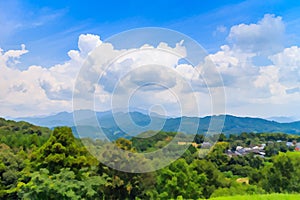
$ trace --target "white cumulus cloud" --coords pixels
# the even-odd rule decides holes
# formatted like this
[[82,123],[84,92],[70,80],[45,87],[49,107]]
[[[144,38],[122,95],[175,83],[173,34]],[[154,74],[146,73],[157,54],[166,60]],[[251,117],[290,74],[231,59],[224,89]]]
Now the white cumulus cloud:
[[[285,26],[283,19],[278,16],[267,14],[256,23],[235,25],[230,28],[227,44],[222,45],[218,51],[206,56],[204,62],[195,67],[188,64],[183,64],[179,61],[187,56],[184,41],[180,41],[174,46],[163,42],[155,46],[147,44],[135,49],[116,49],[112,44],[101,41],[99,36],[90,34],[80,35],[78,41],[78,50],[72,50],[68,52],[69,59],[63,63],[48,67],[32,65],[25,70],[19,70],[16,65],[23,54],[30,53],[23,44],[19,50],[0,50],[0,115],[17,117],[32,115],[43,115],[72,109],[72,95],[76,77],[84,63],[88,66],[82,80],[77,80],[79,84],[75,92],[81,94],[83,105],[88,97],[95,97],[95,107],[98,111],[111,109],[111,102],[113,97],[119,106],[127,106],[148,109],[155,105],[160,105],[168,115],[177,115],[184,109],[184,115],[194,115],[196,110],[193,102],[195,98],[202,115],[211,114],[211,98],[210,93],[217,93],[224,88],[226,93],[227,105],[226,111],[231,114],[267,117],[279,115],[296,116],[295,111],[299,107],[300,95],[300,47],[296,45],[284,48]],[[254,62],[256,56],[263,56],[268,60],[269,64]],[[222,83],[217,76],[219,72],[223,81]],[[109,65],[112,58],[119,58]],[[210,91],[205,87],[210,85]],[[224,100],[220,98],[213,101]]]
[[254,24],[241,24],[231,27],[228,39],[233,45],[237,49],[243,51],[250,52],[254,52],[257,54],[267,54],[275,52],[281,49],[283,45],[284,39],[285,30],[285,26],[281,17],[269,14],[266,14],[261,20]]
[[0,50],[0,93],[1,111],[0,115],[17,117],[33,115],[43,115],[72,109],[71,99],[74,82],[77,74],[88,52],[101,43],[101,42],[98,36],[90,35],[84,35],[79,37],[79,42],[81,50],[73,50],[69,51],[70,60],[69,60],[62,64],[58,64],[48,68],[41,66],[30,66],[24,71],[17,69],[16,65],[23,54],[28,53],[24,45],[21,45],[21,50],[10,50],[8,51]]

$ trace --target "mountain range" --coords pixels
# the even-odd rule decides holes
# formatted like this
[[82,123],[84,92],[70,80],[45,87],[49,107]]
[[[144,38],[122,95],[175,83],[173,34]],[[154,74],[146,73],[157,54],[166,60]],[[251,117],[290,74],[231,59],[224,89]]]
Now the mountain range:
[[[43,117],[38,117],[16,118],[13,120],[20,121],[25,121],[39,126],[43,126],[51,128],[58,126],[67,126],[72,127],[74,133],[77,137],[79,136],[77,130],[85,133],[80,137],[96,137],[96,132],[99,132],[98,123],[106,136],[110,139],[115,139],[121,137],[127,138],[149,130],[159,130],[177,132],[184,132],[188,134],[199,133],[205,133],[209,130],[213,133],[214,129],[208,129],[212,119],[221,126],[224,124],[222,131],[225,135],[231,134],[238,134],[244,132],[255,132],[253,133],[270,132],[274,133],[281,132],[291,134],[296,134],[300,135],[300,121],[284,123],[277,122],[272,120],[268,120],[260,118],[240,117],[229,115],[224,115],[200,117],[167,117],[154,114],[148,114],[140,112],[118,112],[113,114],[111,111],[101,112],[96,112],[85,110],[77,112],[77,126],[75,126],[73,118],[73,113],[65,112],[57,113],[59,114]],[[92,114],[96,116],[98,126],[90,124]]]

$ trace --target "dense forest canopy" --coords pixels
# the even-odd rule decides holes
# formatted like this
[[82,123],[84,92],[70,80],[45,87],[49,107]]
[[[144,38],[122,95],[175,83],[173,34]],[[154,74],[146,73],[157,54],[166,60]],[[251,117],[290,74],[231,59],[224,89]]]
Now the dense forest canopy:
[[[204,142],[204,136],[197,134],[192,143],[178,143],[178,145],[188,145],[188,149],[181,157],[166,167],[151,173],[127,173],[110,168],[100,162],[90,154],[80,140],[74,137],[71,128],[65,127],[58,127],[53,130],[32,125],[25,122],[17,122],[0,119],[0,199],[162,199],[179,198],[188,199],[209,198],[221,196],[279,193],[300,193],[300,152],[297,152],[297,144],[300,140],[300,136],[280,133],[244,133],[226,136],[221,133],[217,143],[209,145]],[[168,144],[178,132],[160,132],[156,135],[146,138],[134,138],[130,140],[122,138],[114,141],[115,146],[128,152],[151,152]],[[90,144],[102,146],[107,144],[103,141],[85,138],[85,144]],[[210,147],[208,154],[203,157],[199,156],[205,145]],[[106,154],[118,158],[113,149],[108,148]],[[141,133],[145,136],[152,133]],[[129,164],[120,162],[118,164]]]

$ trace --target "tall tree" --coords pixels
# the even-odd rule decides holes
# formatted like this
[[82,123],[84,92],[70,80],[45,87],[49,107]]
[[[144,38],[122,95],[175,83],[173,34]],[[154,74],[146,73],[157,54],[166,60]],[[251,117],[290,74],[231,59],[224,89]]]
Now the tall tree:
[[53,173],[59,173],[61,168],[69,168],[77,174],[81,168],[88,167],[92,165],[97,163],[94,157],[91,156],[87,151],[73,136],[71,128],[65,127],[59,127],[55,128],[48,141],[40,148],[34,153],[31,159],[32,163],[31,167],[37,170],[44,168],[48,169],[50,174]]

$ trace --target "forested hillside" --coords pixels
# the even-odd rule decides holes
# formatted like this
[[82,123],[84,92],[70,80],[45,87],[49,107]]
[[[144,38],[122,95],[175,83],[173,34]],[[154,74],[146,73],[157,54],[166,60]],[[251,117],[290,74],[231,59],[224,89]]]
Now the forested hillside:
[[[0,133],[0,199],[171,199],[203,199],[224,196],[247,195],[277,193],[300,193],[300,152],[295,151],[297,144],[300,140],[299,136],[293,135],[270,133],[243,133],[239,135],[220,136],[217,143],[213,145],[207,155],[203,158],[198,155],[203,153],[204,141],[203,135],[196,135],[194,142],[180,158],[166,167],[155,172],[138,174],[121,172],[110,168],[104,165],[92,156],[81,143],[81,141],[73,136],[71,128],[65,127],[58,127],[52,131],[47,128],[38,127],[24,122],[15,122],[1,119]],[[151,152],[168,144],[177,133],[173,132],[160,132],[154,136],[146,138],[137,138],[129,140],[122,138],[114,141],[115,146],[130,152]],[[92,145],[106,145],[105,141],[87,139]],[[113,149],[107,149],[106,155],[118,157]],[[249,150],[239,154],[243,148]],[[143,136],[147,135],[152,133],[143,133]],[[190,145],[186,144],[178,143],[178,145]]]
[[[148,130],[161,130],[169,132],[173,132],[178,130],[180,123],[182,132],[194,134],[195,130],[199,133],[205,133],[208,129],[212,118],[220,123],[224,125],[222,132],[227,135],[232,134],[239,134],[243,132],[268,132],[276,133],[280,132],[292,134],[300,134],[300,122],[281,123],[260,118],[242,117],[227,115],[199,117],[172,117],[162,116],[155,114],[150,115],[148,114],[137,112],[132,112],[126,113],[120,112],[112,113],[112,111],[102,112],[97,112],[85,110],[75,111],[80,113],[80,120],[81,124],[89,124],[90,118],[95,114],[103,130],[107,137],[114,140],[118,138],[126,137],[126,133],[119,127],[122,127],[131,132],[131,135],[136,135],[140,133],[136,131],[136,126],[134,125],[145,126],[151,124]],[[58,126],[68,126],[73,127],[72,131],[76,132],[76,130],[73,119],[73,113],[62,112],[55,115],[43,117],[18,118],[15,120],[24,120],[40,126],[45,126],[51,128]],[[87,129],[87,133],[82,137],[95,137],[95,135],[88,134],[90,128],[92,133],[97,128],[93,127],[84,127]],[[114,121],[118,118],[118,122]]]
[[8,145],[13,148],[16,147],[21,147],[25,149],[30,148],[34,146],[39,147],[49,138],[51,131],[49,128],[41,127],[33,125],[23,121],[17,122],[10,120],[6,120],[2,118],[0,118],[0,143],[3,143]]

